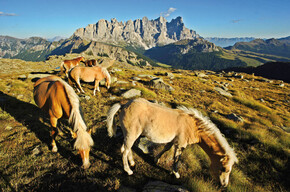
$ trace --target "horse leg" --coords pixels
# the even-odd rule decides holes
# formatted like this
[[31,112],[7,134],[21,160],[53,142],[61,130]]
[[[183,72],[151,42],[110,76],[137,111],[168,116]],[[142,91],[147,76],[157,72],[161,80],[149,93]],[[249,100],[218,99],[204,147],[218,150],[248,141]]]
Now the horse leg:
[[124,137],[124,144],[122,146],[121,151],[123,154],[123,158],[122,156],[124,170],[129,174],[127,175],[132,175],[133,173],[133,172],[130,168],[128,162],[129,161],[131,166],[134,166],[135,164],[134,160],[133,159],[132,151],[131,149],[135,141],[140,135],[140,134],[135,135],[130,135],[129,136],[128,131],[125,135],[123,131]]
[[175,147],[174,158],[173,170],[173,174],[174,174],[176,178],[180,178],[180,174],[178,172],[178,162],[180,158],[180,156],[182,152],[183,148],[180,148],[182,147],[176,145]]
[[57,125],[57,118],[53,117],[50,117],[50,121],[52,128],[51,134],[52,142],[51,141],[52,148],[52,152],[57,152],[58,149],[56,145],[55,139],[58,133],[58,131],[56,127]]
[[100,80],[99,82],[99,80],[95,80],[94,93],[94,97],[97,89],[98,92],[100,92],[99,85]]
[[[77,86],[82,92],[83,93],[85,93],[80,84],[80,79],[78,77],[76,80]],[[78,92],[80,92],[79,89]]]
[[154,157],[154,162],[157,164],[158,163],[161,156],[172,147],[173,143],[174,142],[170,142],[166,144],[160,153],[159,152],[155,158]]

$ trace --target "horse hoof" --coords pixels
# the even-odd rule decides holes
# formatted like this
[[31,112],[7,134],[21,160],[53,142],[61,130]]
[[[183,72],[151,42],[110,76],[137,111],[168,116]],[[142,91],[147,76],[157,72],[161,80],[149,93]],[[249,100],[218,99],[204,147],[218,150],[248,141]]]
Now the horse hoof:
[[157,164],[159,163],[159,158],[157,159],[158,158],[154,158],[154,163]]
[[58,150],[59,149],[55,146],[53,147],[52,148],[52,152],[56,153]]
[[180,174],[177,172],[173,171],[172,173],[174,174],[177,179],[181,178],[180,177]]
[[88,164],[83,164],[82,167],[84,169],[86,169],[90,167],[90,163],[86,163]]
[[127,171],[125,171],[129,174],[127,175],[132,175],[133,173],[133,171],[131,170]]
[[130,166],[133,167],[135,166],[135,162],[133,161],[134,162],[130,162]]

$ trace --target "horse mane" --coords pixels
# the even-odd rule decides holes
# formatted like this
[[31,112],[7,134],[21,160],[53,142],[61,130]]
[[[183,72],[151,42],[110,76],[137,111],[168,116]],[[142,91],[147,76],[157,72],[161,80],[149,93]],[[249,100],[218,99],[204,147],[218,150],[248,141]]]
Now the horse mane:
[[178,108],[188,114],[193,115],[193,117],[197,119],[201,124],[199,128],[203,131],[207,133],[209,135],[213,135],[219,143],[225,152],[226,153],[224,154],[229,156],[229,162],[227,163],[230,163],[230,161],[238,163],[238,160],[234,151],[233,148],[230,147],[224,136],[213,122],[207,117],[203,115],[202,114],[201,112],[196,109],[192,108],[188,108],[184,106],[178,106]]
[[101,70],[104,75],[109,82],[110,84],[111,82],[111,77],[108,71],[105,67],[101,67]]
[[81,108],[79,101],[79,98],[71,86],[61,79],[57,80],[62,83],[66,91],[69,100],[72,107],[69,119],[69,123],[73,125],[73,130],[76,134],[77,132],[77,136],[74,146],[77,149],[86,149],[91,148],[89,147],[93,145],[93,141],[90,134],[87,131],[87,127],[84,121]]

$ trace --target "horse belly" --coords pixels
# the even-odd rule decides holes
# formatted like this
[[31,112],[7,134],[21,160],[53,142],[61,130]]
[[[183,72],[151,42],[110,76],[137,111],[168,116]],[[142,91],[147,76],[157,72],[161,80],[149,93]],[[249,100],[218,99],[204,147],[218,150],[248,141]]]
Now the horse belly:
[[145,127],[143,132],[142,135],[145,136],[151,141],[155,143],[168,143],[172,141],[175,138],[176,134],[171,132],[169,132],[166,129],[154,126],[148,126],[146,127]]

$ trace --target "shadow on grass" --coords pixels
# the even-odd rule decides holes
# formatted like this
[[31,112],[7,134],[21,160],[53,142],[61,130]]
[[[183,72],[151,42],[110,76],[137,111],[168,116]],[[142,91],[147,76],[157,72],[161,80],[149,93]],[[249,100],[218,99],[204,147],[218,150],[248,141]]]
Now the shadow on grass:
[[[5,111],[15,118],[15,120],[21,123],[25,126],[31,131],[34,132],[37,137],[40,141],[44,143],[51,149],[51,144],[50,129],[51,128],[40,122],[39,118],[42,113],[40,109],[34,105],[17,99],[17,98],[10,96],[0,91],[0,107]],[[58,153],[65,158],[71,161],[75,164],[80,165],[81,165],[81,159],[77,156],[72,153],[72,149],[68,149],[58,144]]]

